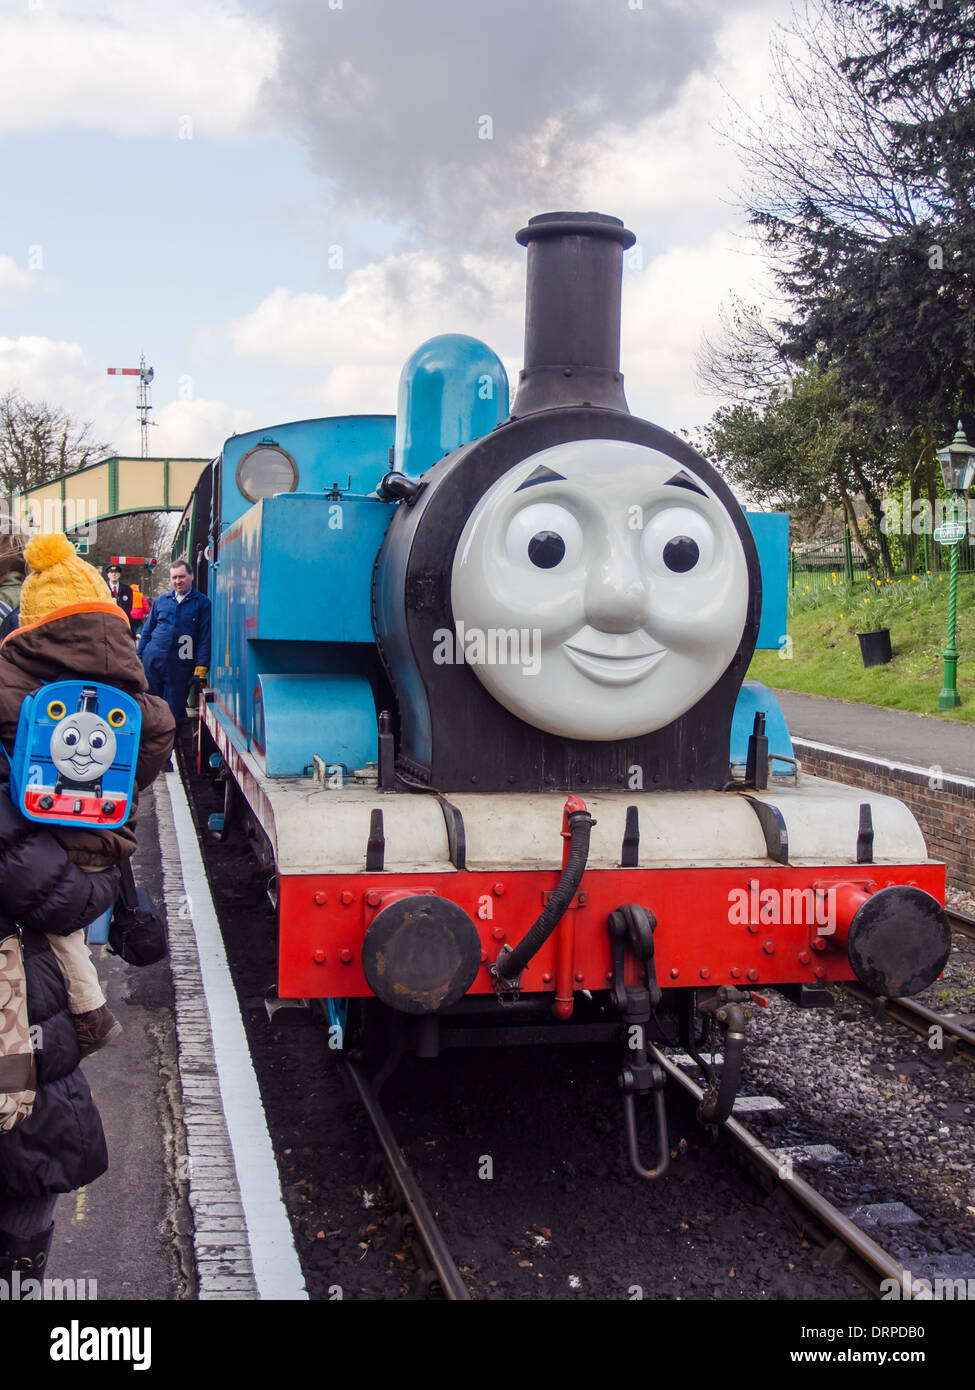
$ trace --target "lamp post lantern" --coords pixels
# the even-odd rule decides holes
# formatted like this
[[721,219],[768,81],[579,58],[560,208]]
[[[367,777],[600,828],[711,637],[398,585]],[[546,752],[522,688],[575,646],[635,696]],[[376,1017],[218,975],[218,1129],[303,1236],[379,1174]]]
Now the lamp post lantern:
[[944,658],[944,684],[938,700],[939,711],[951,710],[962,702],[956,686],[958,655],[956,644],[957,577],[958,569],[958,547],[965,534],[965,524],[958,521],[957,508],[959,494],[971,487],[975,472],[975,448],[969,445],[959,420],[955,437],[950,445],[937,452],[945,487],[952,494],[952,521],[944,523],[935,530],[934,538],[950,548],[948,635]]

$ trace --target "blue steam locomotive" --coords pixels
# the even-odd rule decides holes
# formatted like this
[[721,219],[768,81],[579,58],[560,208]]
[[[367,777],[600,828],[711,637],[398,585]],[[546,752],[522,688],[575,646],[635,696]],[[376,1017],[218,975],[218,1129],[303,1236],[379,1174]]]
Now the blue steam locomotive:
[[[276,874],[280,996],[322,999],[340,1032],[349,1011],[389,1019],[398,1040],[428,1056],[449,1045],[627,1035],[623,1078],[631,1162],[643,1174],[632,1121],[634,1096],[659,1093],[664,1080],[645,1049],[651,1039],[696,1049],[703,1029],[725,1031],[725,1079],[704,1104],[709,1122],[727,1115],[737,1085],[745,1021],[755,988],[777,988],[801,1005],[828,1003],[827,983],[857,976],[884,994],[911,994],[936,978],[949,953],[943,866],[930,861],[914,816],[898,801],[801,776],[776,702],[744,678],[757,642],[775,646],[784,627],[783,519],[747,517],[717,471],[684,441],[628,412],[619,361],[622,255],[635,238],[616,217],[563,211],[532,218],[517,238],[529,250],[525,360],[512,406],[501,360],[476,339],[450,334],[423,344],[404,367],[397,414],[308,420],[232,437],[204,476],[178,530],[174,558],[188,559],[213,600],[213,662],[200,720],[226,776],[225,817],[214,818],[218,834],[246,821]],[[763,620],[763,576],[777,576]]]

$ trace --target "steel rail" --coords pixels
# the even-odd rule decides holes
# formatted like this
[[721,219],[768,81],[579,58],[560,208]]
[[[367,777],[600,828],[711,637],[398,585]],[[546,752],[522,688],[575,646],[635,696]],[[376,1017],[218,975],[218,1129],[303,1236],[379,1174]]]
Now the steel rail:
[[[747,1162],[783,1189],[847,1246],[871,1270],[882,1278],[895,1280],[900,1290],[910,1289],[910,1298],[916,1297],[909,1274],[900,1263],[804,1180],[784,1170],[782,1162],[733,1116],[718,1126],[736,1149],[740,1150]],[[698,1085],[658,1049],[649,1044],[648,1050],[665,1070],[699,1105],[705,1093]],[[917,1296],[924,1296],[923,1284]]]
[[387,1167],[425,1251],[435,1277],[447,1299],[451,1301],[471,1301],[471,1296],[455,1264],[435,1218],[412,1172],[404,1159],[392,1129],[365,1072],[356,1062],[346,1058],[343,1065],[354,1086],[359,1099],[380,1144]]
[[975,918],[957,910],[945,908],[952,927],[957,929],[965,935],[975,939]]
[[842,986],[848,993],[872,1006],[875,1012],[902,1024],[923,1036],[930,1037],[931,1026],[940,1028],[944,1037],[951,1041],[951,1056],[957,1055],[970,1062],[975,1062],[975,1033],[950,1019],[911,999],[876,995],[855,981],[845,981]]
[[[924,1005],[910,998],[877,995],[855,980],[842,982],[842,988],[852,996],[872,1006],[875,1015],[899,1023],[924,1037],[929,1037],[931,1027],[938,1027],[949,1041],[949,1059],[958,1056],[971,1063],[975,1063],[975,1033],[956,1022],[931,1010]],[[975,938],[975,918],[951,909],[946,909],[951,926],[966,935]]]

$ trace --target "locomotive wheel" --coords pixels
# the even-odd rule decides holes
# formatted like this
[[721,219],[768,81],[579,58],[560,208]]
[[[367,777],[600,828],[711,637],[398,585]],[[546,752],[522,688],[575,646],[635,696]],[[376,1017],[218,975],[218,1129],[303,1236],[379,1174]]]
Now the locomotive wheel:
[[201,720],[197,725],[194,741],[198,746],[198,763],[201,774],[209,780],[215,780],[219,775],[219,768],[223,766],[222,759],[215,765],[213,760],[215,755],[219,758],[219,750],[206,725]]
[[273,847],[262,827],[251,815],[247,817],[247,834],[251,844],[251,848],[259,867],[264,871],[269,872],[275,870],[275,863]]
[[220,774],[224,785],[223,812],[212,815],[208,821],[208,829],[217,841],[223,843],[229,839],[239,818],[240,806],[240,798],[235,782],[227,769]]

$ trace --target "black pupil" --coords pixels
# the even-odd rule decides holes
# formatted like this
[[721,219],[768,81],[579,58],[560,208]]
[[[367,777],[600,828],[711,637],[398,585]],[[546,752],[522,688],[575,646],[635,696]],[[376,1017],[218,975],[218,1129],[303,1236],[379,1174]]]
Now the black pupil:
[[664,548],[663,555],[664,562],[670,570],[679,573],[684,573],[690,570],[697,564],[700,554],[699,547],[693,539],[687,536],[678,536],[671,539]]
[[541,531],[531,538],[528,547],[528,552],[531,562],[537,567],[546,569],[556,567],[565,555],[565,543],[562,537],[553,531]]

